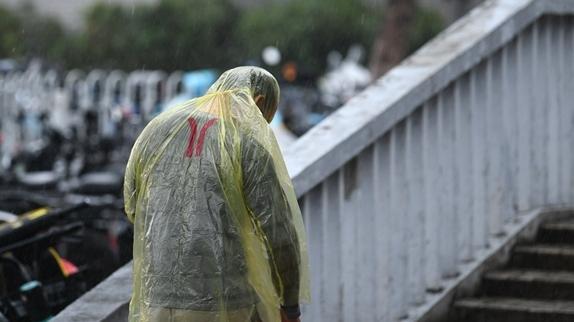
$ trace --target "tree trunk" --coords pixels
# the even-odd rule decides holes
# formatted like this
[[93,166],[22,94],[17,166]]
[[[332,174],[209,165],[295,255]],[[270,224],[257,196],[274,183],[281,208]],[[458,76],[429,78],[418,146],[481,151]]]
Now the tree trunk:
[[387,6],[384,20],[374,41],[371,57],[370,65],[370,69],[375,79],[381,76],[393,67],[401,62],[408,53],[409,37],[409,33],[414,19],[416,7],[416,0],[390,0]]

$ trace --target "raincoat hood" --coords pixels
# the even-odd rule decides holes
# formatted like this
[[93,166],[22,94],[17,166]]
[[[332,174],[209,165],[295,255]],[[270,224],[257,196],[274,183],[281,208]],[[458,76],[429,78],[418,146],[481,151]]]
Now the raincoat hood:
[[216,82],[209,89],[208,94],[212,93],[221,92],[232,90],[244,89],[248,89],[253,99],[262,96],[264,104],[259,107],[265,119],[270,122],[277,109],[279,101],[280,91],[278,83],[274,76],[264,69],[252,66],[242,66],[224,72]]

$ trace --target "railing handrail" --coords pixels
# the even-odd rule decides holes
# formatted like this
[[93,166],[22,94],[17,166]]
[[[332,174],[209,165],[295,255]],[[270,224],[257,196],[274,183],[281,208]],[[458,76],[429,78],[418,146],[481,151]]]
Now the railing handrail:
[[341,108],[311,130],[286,150],[285,155],[286,163],[298,196],[303,195],[400,122],[426,101],[474,66],[481,60],[508,42],[529,24],[535,22],[542,14],[563,13],[574,13],[574,1],[568,0],[489,0],[452,25],[415,53]]

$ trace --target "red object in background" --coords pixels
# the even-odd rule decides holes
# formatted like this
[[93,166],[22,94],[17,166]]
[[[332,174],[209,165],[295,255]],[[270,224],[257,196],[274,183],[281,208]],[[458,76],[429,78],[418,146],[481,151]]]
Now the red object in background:
[[298,73],[297,66],[294,62],[289,62],[285,64],[284,64],[281,71],[283,77],[286,81],[290,82],[294,82],[297,78]]
[[73,275],[79,272],[79,271],[78,267],[71,262],[64,258],[62,258],[61,261],[61,265],[63,272],[66,277]]
[[64,277],[68,277],[75,274],[79,272],[79,270],[77,266],[68,260],[60,256],[58,252],[52,247],[51,246],[48,250],[57,263]]

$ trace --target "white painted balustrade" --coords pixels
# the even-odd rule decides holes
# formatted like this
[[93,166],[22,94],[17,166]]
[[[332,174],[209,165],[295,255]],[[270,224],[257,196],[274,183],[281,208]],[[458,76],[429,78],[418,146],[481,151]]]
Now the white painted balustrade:
[[494,245],[518,219],[517,213],[542,206],[574,203],[574,1],[542,0],[489,1],[468,15],[307,134],[286,151],[286,159],[302,204],[309,236],[313,303],[305,309],[305,321],[397,321],[404,318],[415,320],[422,314],[419,309],[441,295],[448,283],[459,275],[463,266],[473,265],[481,253]]

